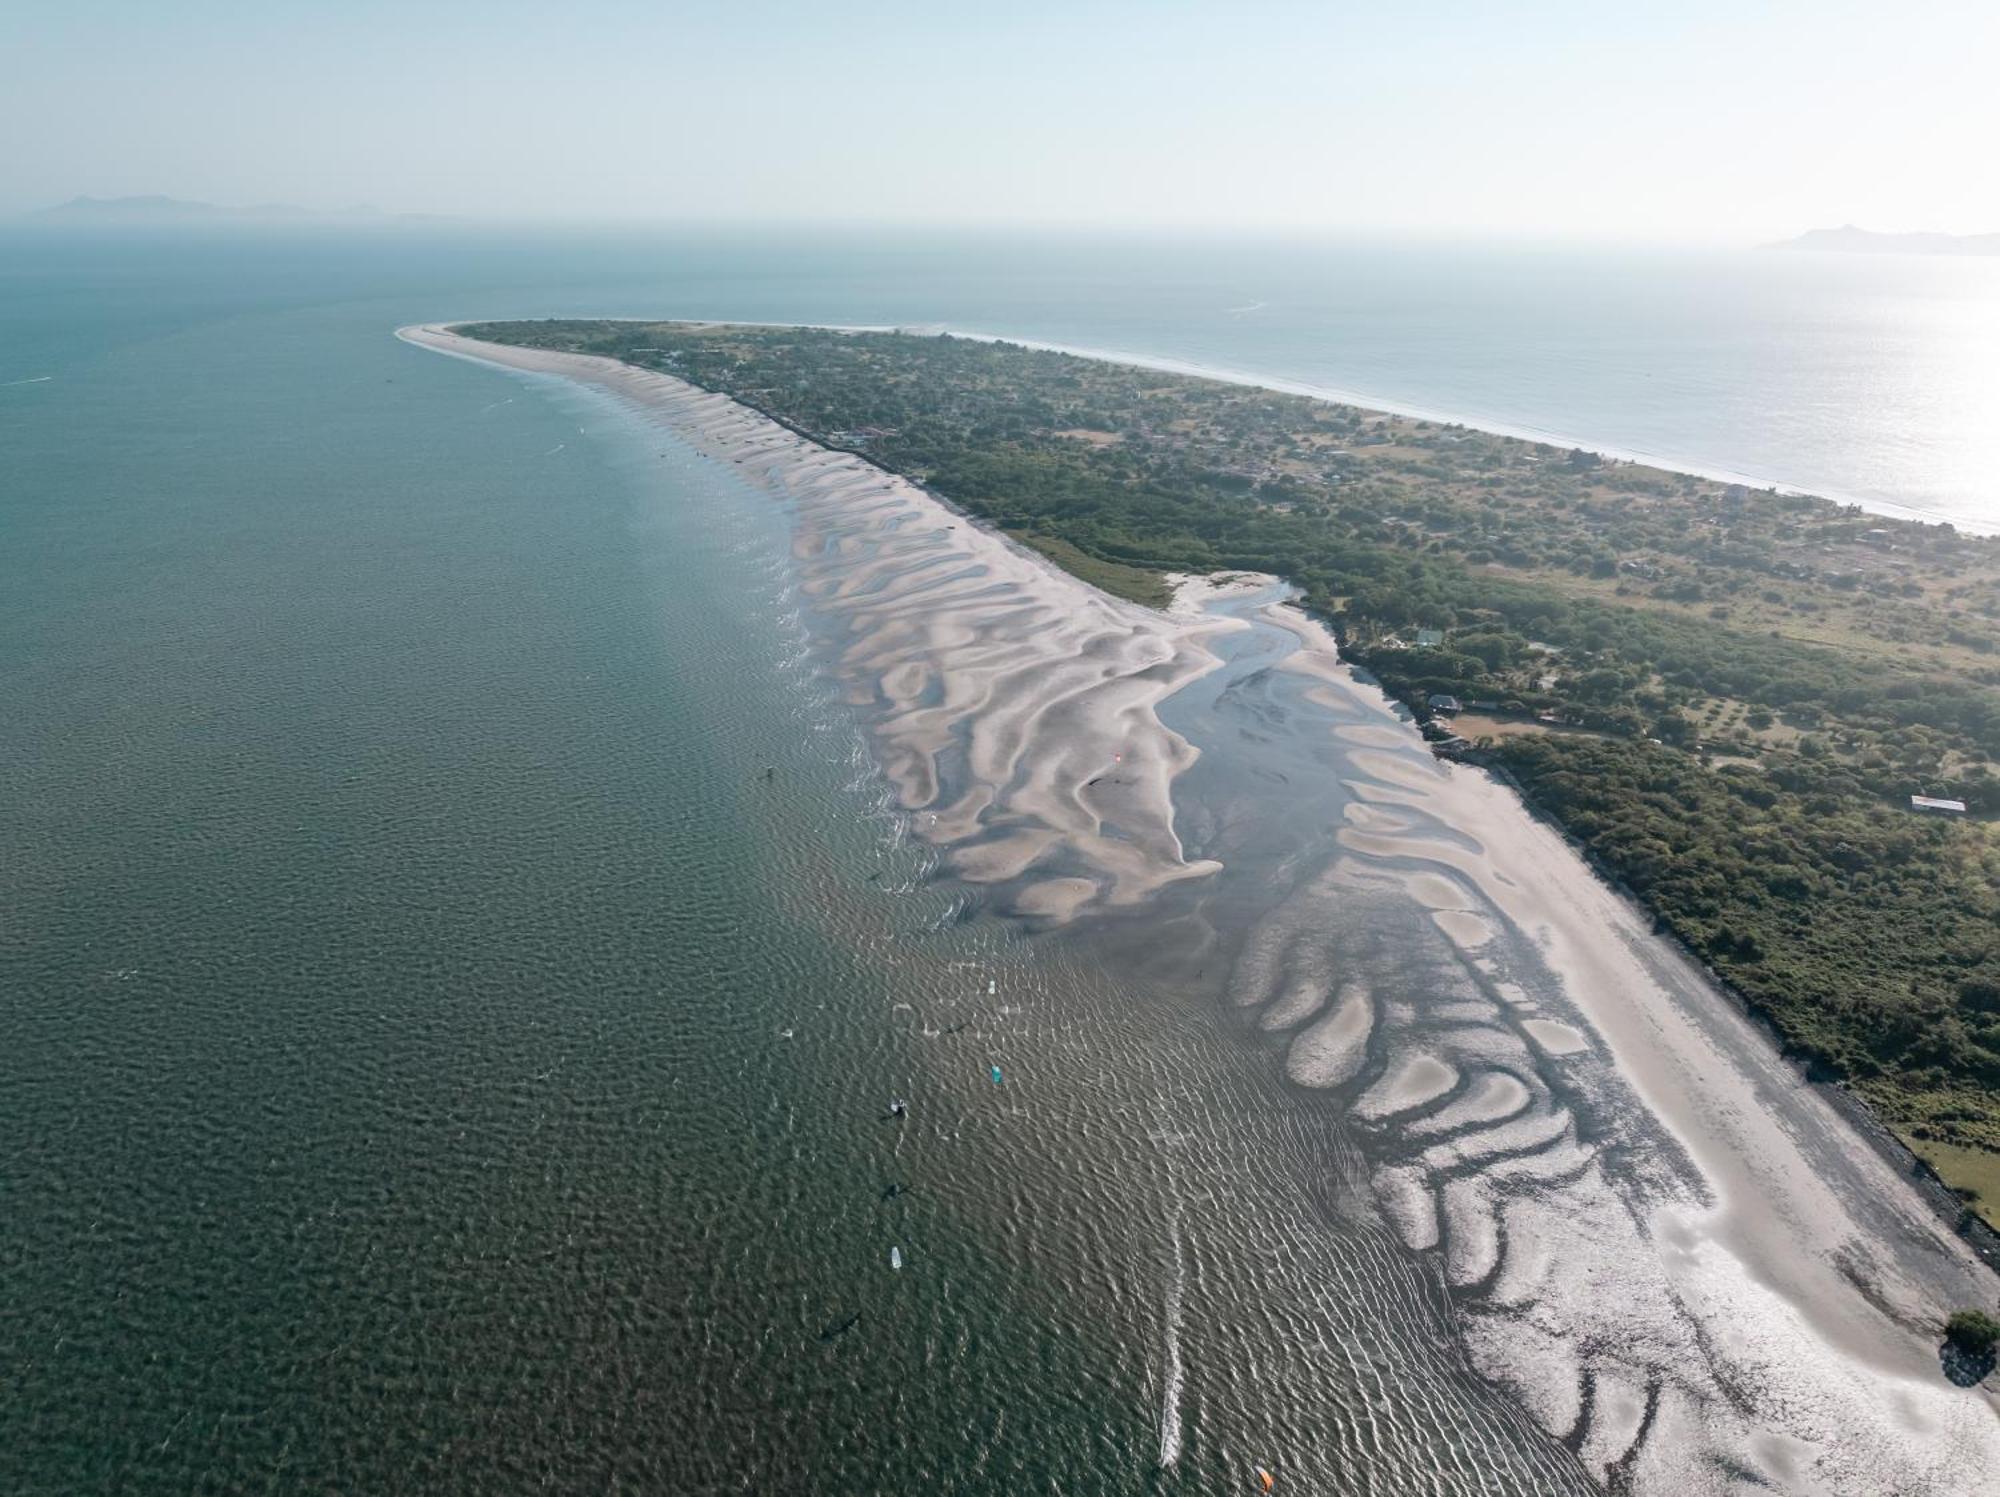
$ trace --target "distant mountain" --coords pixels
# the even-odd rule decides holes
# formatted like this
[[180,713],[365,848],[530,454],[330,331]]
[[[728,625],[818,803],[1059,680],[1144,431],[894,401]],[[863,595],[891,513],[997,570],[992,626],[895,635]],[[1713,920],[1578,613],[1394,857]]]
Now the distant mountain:
[[391,215],[366,204],[329,212],[287,204],[230,206],[155,195],[109,198],[79,197],[29,215],[36,223],[99,226],[130,226],[253,223],[362,222],[395,222],[434,219],[434,215]]
[[224,211],[216,205],[155,195],[102,199],[83,196],[29,215],[36,220],[100,223],[117,222],[177,222],[221,216]]
[[1962,236],[1928,232],[1906,233],[1880,233],[1845,224],[1839,228],[1814,230],[1792,239],[1770,244],[1763,248],[1846,253],[1884,253],[1938,255],[2000,255],[2000,233]]

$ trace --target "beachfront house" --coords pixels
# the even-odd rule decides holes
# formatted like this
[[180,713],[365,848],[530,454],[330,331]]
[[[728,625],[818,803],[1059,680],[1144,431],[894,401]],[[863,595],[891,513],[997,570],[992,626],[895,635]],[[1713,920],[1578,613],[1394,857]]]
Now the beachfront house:
[[1444,715],[1455,714],[1461,710],[1461,703],[1455,696],[1443,693],[1431,693],[1428,698],[1428,706],[1433,713]]
[[1415,639],[1417,648],[1436,648],[1442,646],[1444,639],[1444,633],[1441,629],[1429,628],[1417,628]]

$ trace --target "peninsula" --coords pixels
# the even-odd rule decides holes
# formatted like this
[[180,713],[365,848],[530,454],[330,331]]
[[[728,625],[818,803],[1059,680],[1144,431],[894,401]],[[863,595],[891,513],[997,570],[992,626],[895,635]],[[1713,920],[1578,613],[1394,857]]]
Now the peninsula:
[[816,440],[916,482],[1108,592],[1160,607],[1168,573],[1250,571],[1281,575],[1443,748],[1499,768],[1775,1028],[1789,1050],[1860,1097],[1990,1223],[2000,1198],[2000,778],[2000,542],[1775,491],[1758,491],[1500,436],[1238,385],[966,337],[683,323],[543,321],[462,325],[484,342],[607,356],[725,395]]

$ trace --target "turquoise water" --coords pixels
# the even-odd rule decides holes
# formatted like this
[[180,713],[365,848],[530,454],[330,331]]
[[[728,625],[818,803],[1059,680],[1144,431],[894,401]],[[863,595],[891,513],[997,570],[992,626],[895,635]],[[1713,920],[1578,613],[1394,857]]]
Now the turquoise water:
[[[920,246],[359,239],[8,245],[0,269],[0,896],[1,1487],[4,1491],[1212,1491],[1272,1464],[1305,1491],[1539,1493],[1583,1488],[1576,1462],[1464,1369],[1440,1283],[1355,1201],[1363,1167],[1330,1099],[1289,1090],[1202,987],[1130,931],[1036,939],[977,912],[901,836],[789,580],[783,509],[594,396],[430,356],[389,336],[405,321],[562,311],[945,323],[1361,383],[1394,346],[1442,339],[1345,290],[1305,320],[1357,307],[1353,343],[1316,349],[1226,310],[1304,270],[1277,259],[1226,272],[1210,251],[1130,263],[1108,248],[1015,255]],[[1186,713],[1191,732],[1212,701],[1278,712],[1252,630]]]

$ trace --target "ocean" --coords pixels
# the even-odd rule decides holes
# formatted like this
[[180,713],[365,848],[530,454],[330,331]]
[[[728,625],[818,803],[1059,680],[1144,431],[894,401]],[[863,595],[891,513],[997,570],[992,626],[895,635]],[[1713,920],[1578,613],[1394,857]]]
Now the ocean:
[[649,316],[939,327],[1050,342],[1194,366],[1764,485],[1772,484],[1988,531],[2000,522],[2000,262],[1974,257],[1848,256],[1776,251],[1514,244],[1189,242],[837,230],[471,234],[414,228],[394,233],[77,241],[17,235],[0,241],[5,297],[0,384],[42,377],[107,345],[211,317],[370,300],[437,320],[510,315]]
[[[837,234],[473,237],[434,233],[0,242],[0,1268],[0,1488],[10,1491],[1211,1491],[1267,1465],[1306,1491],[1534,1493],[1590,1489],[1576,1450],[1473,1369],[1450,1288],[1361,1202],[1369,1163],[1329,1095],[1294,1086],[1206,988],[1118,930],[1042,935],[995,916],[951,880],[895,812],[791,562],[784,505],[598,394],[439,358],[391,336],[412,321],[575,313],[942,326],[1190,362],[1991,525],[2000,268],[1982,264],[1620,252],[1009,244]],[[1193,836],[1242,841],[1258,774],[1329,775],[1314,803],[1338,818],[1337,763],[1297,750],[1233,766],[1221,740],[1310,711],[1264,668],[1275,631],[1247,628],[1169,723],[1219,748],[1189,779]]]

